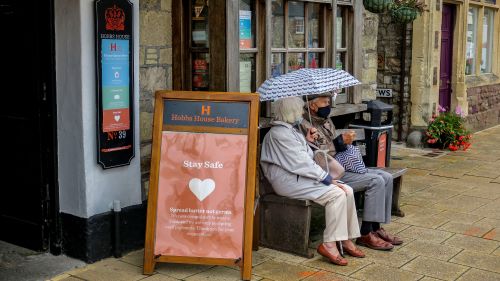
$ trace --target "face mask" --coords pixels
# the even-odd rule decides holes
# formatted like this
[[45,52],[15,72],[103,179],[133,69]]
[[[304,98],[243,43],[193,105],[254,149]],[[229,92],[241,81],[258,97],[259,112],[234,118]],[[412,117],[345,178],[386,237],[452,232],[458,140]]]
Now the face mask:
[[300,118],[296,120],[292,125],[294,126],[298,126],[302,123],[303,119],[303,117],[298,117]]
[[329,115],[331,111],[331,107],[330,106],[326,106],[324,107],[318,108],[317,115],[320,117],[324,118],[328,118]]

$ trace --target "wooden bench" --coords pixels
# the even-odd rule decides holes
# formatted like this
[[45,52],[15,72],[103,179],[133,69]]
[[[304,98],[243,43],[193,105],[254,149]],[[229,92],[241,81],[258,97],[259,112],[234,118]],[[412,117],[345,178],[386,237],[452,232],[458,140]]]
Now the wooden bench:
[[[260,231],[259,235],[260,245],[265,247],[287,252],[310,258],[314,256],[314,251],[310,248],[311,241],[310,237],[311,225],[311,220],[315,209],[319,209],[324,210],[321,206],[309,200],[302,200],[292,199],[280,196],[274,193],[271,185],[263,175],[259,172],[260,218],[258,218]],[[398,216],[405,216],[399,206],[399,199],[402,182],[402,177],[407,169],[389,168],[380,168],[392,174],[394,181],[392,207],[392,214]],[[355,195],[359,195],[363,196],[363,192],[356,192]],[[359,202],[357,206],[359,209]]]

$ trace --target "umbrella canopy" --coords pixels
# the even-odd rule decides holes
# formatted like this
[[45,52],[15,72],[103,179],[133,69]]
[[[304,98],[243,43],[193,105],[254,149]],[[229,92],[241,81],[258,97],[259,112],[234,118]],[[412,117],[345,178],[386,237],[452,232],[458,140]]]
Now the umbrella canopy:
[[304,68],[296,71],[266,80],[257,90],[260,95],[260,100],[263,101],[274,100],[287,97],[319,94],[359,84],[361,84],[357,79],[347,72],[342,70],[331,68]]

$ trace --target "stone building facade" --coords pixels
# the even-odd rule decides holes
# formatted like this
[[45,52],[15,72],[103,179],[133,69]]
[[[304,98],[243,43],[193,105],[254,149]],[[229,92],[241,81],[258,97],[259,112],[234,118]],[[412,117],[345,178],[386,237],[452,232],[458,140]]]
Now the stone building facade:
[[171,25],[172,17],[172,7],[171,0],[140,0],[140,56],[139,60],[140,77],[139,81],[140,87],[140,140],[141,162],[141,178],[143,194],[143,199],[145,201],[149,185],[149,175],[152,145],[152,135],[154,104],[154,97],[155,91],[161,89],[168,90],[172,90],[172,29]]
[[[380,23],[378,27],[377,50],[378,59],[377,72],[377,87],[380,89],[391,89],[393,94],[393,98],[378,98],[384,102],[393,105],[393,120],[394,128],[393,139],[398,139],[405,140],[409,133],[411,110],[410,96],[411,90],[410,76],[412,45],[412,24],[404,25],[394,22],[388,13],[380,14]],[[406,44],[405,60],[404,64],[405,68],[402,73],[402,57],[403,47],[402,43]],[[403,92],[401,92],[401,83],[404,83]],[[403,31],[405,34],[405,39],[403,39]],[[401,104],[404,106],[400,109]]]

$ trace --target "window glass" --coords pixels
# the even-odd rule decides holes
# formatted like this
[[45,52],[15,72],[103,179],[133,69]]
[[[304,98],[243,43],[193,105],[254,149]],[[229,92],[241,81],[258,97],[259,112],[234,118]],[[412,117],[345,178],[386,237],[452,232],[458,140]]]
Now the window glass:
[[336,47],[339,48],[346,48],[346,40],[345,35],[346,33],[344,29],[346,26],[345,22],[346,22],[345,12],[344,12],[346,8],[338,6],[337,8],[337,12],[335,25],[336,43]]
[[255,48],[255,16],[253,13],[253,0],[240,0],[239,21],[239,35],[240,49]]
[[320,47],[320,5],[317,3],[310,3],[308,9],[308,43],[308,47],[311,48],[316,48]]
[[273,31],[272,42],[272,48],[284,48],[284,11],[284,4],[283,0],[272,0],[272,27]]
[[192,32],[192,42],[192,47],[209,47],[208,22],[208,7],[206,4],[206,0],[192,0],[192,14],[191,18]]
[[490,9],[485,8],[484,11],[482,37],[482,45],[481,68],[481,73],[490,73],[491,71],[492,52],[493,46],[493,41],[494,35],[493,37],[494,19],[494,11]]
[[475,73],[476,54],[477,42],[477,27],[478,9],[474,7],[470,7],[468,12],[467,21],[467,30],[466,53],[466,61],[465,74],[469,75]]
[[209,53],[193,53],[192,58],[193,65],[192,74],[192,90],[198,90],[200,91],[209,90]]
[[304,2],[289,1],[288,4],[288,48],[305,48],[305,24],[304,20],[305,10]]
[[310,68],[316,68],[321,67],[320,54],[318,53],[309,53],[308,56],[308,63],[307,67]]
[[239,70],[240,72],[240,92],[244,92],[246,93],[255,91],[255,54],[240,54]]
[[300,69],[305,67],[305,54],[303,53],[289,53],[288,56],[288,72],[292,72],[292,71]]
[[496,0],[485,0],[485,3],[493,4],[496,5]]
[[272,77],[276,77],[279,76],[284,73],[284,54],[282,53],[274,53],[272,54],[271,63],[271,73]]

